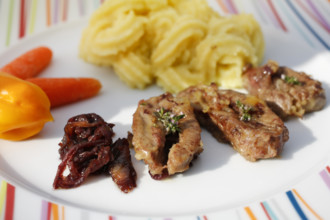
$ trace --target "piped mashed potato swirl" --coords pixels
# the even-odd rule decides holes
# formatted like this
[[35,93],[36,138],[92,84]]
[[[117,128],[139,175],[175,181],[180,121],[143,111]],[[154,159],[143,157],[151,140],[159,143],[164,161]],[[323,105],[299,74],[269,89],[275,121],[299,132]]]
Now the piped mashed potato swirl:
[[175,93],[197,83],[207,83],[214,82],[221,86],[228,88],[237,88],[242,87],[242,80],[241,76],[243,67],[247,64],[258,65],[262,60],[264,53],[264,41],[263,34],[259,25],[252,15],[246,14],[233,15],[227,17],[221,16],[210,7],[206,0],[107,0],[92,15],[87,26],[83,32],[79,48],[81,57],[86,61],[96,65],[112,67],[121,80],[131,87],[142,89],[156,82],[160,86],[167,91]]

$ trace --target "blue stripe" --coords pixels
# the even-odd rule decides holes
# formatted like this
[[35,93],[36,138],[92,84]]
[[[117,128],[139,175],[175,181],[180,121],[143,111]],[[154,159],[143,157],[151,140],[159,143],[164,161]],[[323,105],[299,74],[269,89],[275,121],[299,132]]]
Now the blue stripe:
[[295,21],[294,17],[292,16],[291,15],[289,11],[286,6],[285,6],[283,1],[276,1],[276,3],[279,3],[281,8],[285,13],[284,14],[288,17],[295,27],[299,32],[308,44],[313,47],[314,46],[310,39],[307,36],[300,27],[298,23],[296,22]]
[[315,37],[316,37],[323,46],[329,50],[330,50],[330,46],[328,45],[327,44],[315,31],[307,22],[299,12],[294,6],[291,2],[290,0],[286,0],[287,3],[291,9],[302,22],[306,27],[314,36]]
[[278,220],[277,216],[275,214],[271,208],[270,208],[269,204],[265,201],[266,202],[262,202],[262,203],[267,211],[272,220]]
[[100,0],[94,0],[94,8],[95,10],[99,8],[100,6]]
[[292,192],[293,191],[287,191],[286,193],[291,203],[295,209],[297,213],[300,217],[302,220],[306,220],[308,219],[300,207]]

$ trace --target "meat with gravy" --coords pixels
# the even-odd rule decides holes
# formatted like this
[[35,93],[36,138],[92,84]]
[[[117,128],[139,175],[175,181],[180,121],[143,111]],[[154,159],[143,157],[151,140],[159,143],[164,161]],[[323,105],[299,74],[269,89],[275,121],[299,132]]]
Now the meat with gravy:
[[323,108],[326,102],[325,92],[320,82],[313,79],[304,72],[297,72],[287,67],[280,66],[274,61],[269,61],[264,66],[253,68],[249,66],[243,71],[243,83],[245,88],[250,94],[258,96],[261,99],[265,100],[269,106],[275,112],[283,119],[287,119],[290,116],[296,116],[301,117],[306,113],[319,110]]
[[[148,165],[150,175],[155,179],[162,179],[173,174],[186,171],[190,166],[193,159],[203,151],[201,136],[201,129],[196,118],[195,118],[193,110],[189,102],[178,99],[168,92],[159,96],[153,97],[146,100],[141,100],[138,104],[136,111],[133,116],[132,130],[133,134],[132,142],[135,152],[135,158],[138,160],[142,160]],[[176,135],[171,134],[167,134],[166,128],[162,122],[157,117],[155,113],[161,109],[168,111],[175,115],[184,115],[184,117],[177,122],[180,130]]]
[[250,161],[255,161],[259,159],[273,158],[279,156],[285,143],[289,138],[288,130],[281,119],[267,106],[265,102],[254,96],[248,95],[231,90],[220,90],[215,83],[209,86],[203,85],[192,86],[180,92],[177,97],[184,98],[190,101],[194,109],[197,118],[202,127],[205,127],[218,141],[225,142],[229,142],[235,150],[239,152],[243,157]]

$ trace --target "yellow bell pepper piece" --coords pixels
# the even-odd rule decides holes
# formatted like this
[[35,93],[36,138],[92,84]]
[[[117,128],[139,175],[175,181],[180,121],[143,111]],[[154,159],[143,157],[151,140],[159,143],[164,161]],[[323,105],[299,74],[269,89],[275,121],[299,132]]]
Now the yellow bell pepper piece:
[[15,141],[26,139],[40,132],[46,122],[53,121],[53,118],[50,112],[50,102],[47,96],[41,88],[32,83],[20,79],[6,73],[0,72],[0,138]]

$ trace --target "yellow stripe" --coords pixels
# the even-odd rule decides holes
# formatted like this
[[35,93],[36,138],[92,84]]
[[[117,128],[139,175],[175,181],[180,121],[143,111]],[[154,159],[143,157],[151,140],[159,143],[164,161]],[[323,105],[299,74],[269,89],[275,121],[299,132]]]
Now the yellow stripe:
[[9,15],[8,19],[6,41],[6,46],[9,46],[10,45],[11,35],[12,26],[13,20],[14,3],[15,1],[13,0],[11,2],[10,0],[9,10],[8,17]]
[[3,209],[5,201],[7,188],[7,183],[4,181],[1,182],[0,193],[0,218],[2,215]]
[[249,207],[246,207],[244,208],[246,212],[250,218],[252,220],[257,220],[257,219]]
[[322,218],[313,210],[301,196],[295,189],[292,189],[292,191],[300,200],[306,207],[317,219],[321,220]]
[[29,33],[32,34],[34,32],[36,19],[37,9],[37,4],[38,0],[33,0],[31,8],[31,15],[30,22]]
[[59,209],[57,204],[51,203],[51,208],[52,212],[53,220],[59,220]]

